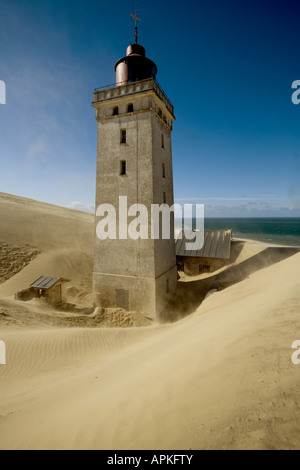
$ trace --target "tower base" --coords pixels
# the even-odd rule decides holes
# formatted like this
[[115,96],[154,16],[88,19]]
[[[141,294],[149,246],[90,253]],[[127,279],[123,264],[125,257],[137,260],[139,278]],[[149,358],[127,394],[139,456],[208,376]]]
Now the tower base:
[[129,276],[116,275],[101,273],[94,273],[93,283],[94,285],[94,298],[96,306],[106,308],[114,307],[132,311],[137,311],[145,316],[149,316],[156,320],[159,320],[159,315],[164,309],[174,293],[177,285],[177,268],[175,265],[173,268],[155,279],[151,278],[140,278]]

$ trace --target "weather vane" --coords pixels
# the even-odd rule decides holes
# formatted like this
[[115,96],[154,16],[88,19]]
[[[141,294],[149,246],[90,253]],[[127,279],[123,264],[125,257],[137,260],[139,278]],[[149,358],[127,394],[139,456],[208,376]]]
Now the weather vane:
[[139,43],[138,42],[138,31],[137,22],[142,20],[139,17],[138,19],[137,12],[137,5],[136,3],[135,14],[131,13],[130,13],[132,18],[135,20],[135,44]]

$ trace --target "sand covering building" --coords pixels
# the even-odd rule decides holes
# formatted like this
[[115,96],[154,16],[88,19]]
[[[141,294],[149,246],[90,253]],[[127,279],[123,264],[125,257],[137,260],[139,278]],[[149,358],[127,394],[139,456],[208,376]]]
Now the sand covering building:
[[178,269],[185,272],[188,275],[196,275],[208,272],[212,272],[224,266],[230,258],[232,235],[232,230],[204,230],[204,244],[193,250],[187,250],[186,247],[187,242],[191,242],[193,230],[189,231],[182,231],[176,242],[176,254]]
[[29,300],[32,298],[38,298],[43,297],[50,304],[56,306],[63,306],[67,303],[66,288],[66,283],[71,282],[67,279],[54,277],[41,276],[41,277],[31,284],[29,288],[21,291],[16,294],[16,298],[19,300]]

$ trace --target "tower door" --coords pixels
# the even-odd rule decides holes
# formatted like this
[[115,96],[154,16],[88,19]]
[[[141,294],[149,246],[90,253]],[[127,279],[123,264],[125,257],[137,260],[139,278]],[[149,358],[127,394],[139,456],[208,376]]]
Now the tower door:
[[124,308],[122,309],[129,310],[129,292],[128,290],[120,289],[116,289],[116,303],[117,307]]

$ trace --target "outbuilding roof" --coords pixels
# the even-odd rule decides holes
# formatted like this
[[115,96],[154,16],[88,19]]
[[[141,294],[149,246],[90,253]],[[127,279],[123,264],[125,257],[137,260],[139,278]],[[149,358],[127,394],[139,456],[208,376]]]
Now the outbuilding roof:
[[186,243],[190,243],[194,241],[192,239],[191,241],[193,230],[187,231],[182,231],[180,235],[176,241],[176,256],[191,257],[223,259],[229,259],[230,257],[231,244],[232,234],[232,230],[204,230],[204,244],[201,248],[194,250],[186,250]]
[[63,282],[69,282],[69,280],[62,278],[52,277],[42,276],[29,286],[41,289],[48,289],[55,285],[58,281]]

